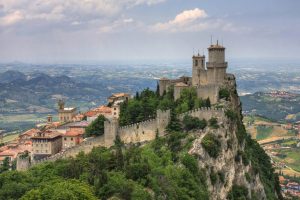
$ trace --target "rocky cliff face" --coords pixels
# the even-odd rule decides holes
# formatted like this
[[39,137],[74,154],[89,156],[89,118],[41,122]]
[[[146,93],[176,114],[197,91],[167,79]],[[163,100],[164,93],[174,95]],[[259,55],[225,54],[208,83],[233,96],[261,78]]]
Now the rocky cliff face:
[[[192,147],[189,152],[198,158],[198,164],[200,168],[205,169],[207,177],[208,190],[212,200],[227,199],[236,199],[237,195],[241,199],[281,199],[280,190],[278,192],[278,186],[277,177],[273,172],[270,162],[267,156],[257,143],[247,136],[242,122],[241,105],[239,98],[236,92],[235,80],[227,83],[224,89],[231,93],[227,100],[223,99],[218,106],[224,108],[227,118],[218,122],[218,127],[209,127],[201,132],[195,133],[197,138],[194,142]],[[216,145],[212,145],[213,141],[208,138],[214,138]],[[266,166],[260,166],[265,164],[259,161],[267,162]],[[266,181],[267,178],[271,181]]]

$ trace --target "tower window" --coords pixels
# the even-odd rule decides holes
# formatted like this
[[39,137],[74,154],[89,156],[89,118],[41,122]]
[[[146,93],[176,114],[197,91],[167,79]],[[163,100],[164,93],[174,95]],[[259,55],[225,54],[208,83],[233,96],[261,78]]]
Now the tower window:
[[195,60],[195,66],[198,66],[198,60]]

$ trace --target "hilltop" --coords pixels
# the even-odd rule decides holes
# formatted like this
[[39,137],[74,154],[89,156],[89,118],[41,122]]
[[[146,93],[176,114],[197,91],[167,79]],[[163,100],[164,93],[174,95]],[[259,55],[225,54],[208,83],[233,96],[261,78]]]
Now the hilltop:
[[[61,159],[54,162],[47,162],[36,166],[25,172],[7,172],[0,175],[0,197],[4,199],[10,198],[35,199],[39,196],[44,199],[53,194],[66,196],[73,195],[86,199],[94,199],[98,198],[105,199],[195,199],[266,199],[281,199],[280,190],[277,177],[274,173],[269,158],[260,146],[247,135],[242,124],[241,107],[234,87],[228,87],[229,96],[225,96],[222,101],[212,107],[223,107],[226,118],[221,121],[212,118],[204,123],[195,118],[187,118],[182,121],[173,116],[167,128],[168,134],[164,137],[157,137],[154,141],[142,145],[138,143],[127,145],[117,138],[114,146],[108,149],[102,147],[93,149],[91,153],[86,154],[80,153],[75,158]],[[178,100],[177,109],[188,102],[189,90]],[[172,105],[171,94],[167,95],[157,102],[164,106],[167,99]],[[143,102],[143,95],[139,95],[137,102]],[[155,94],[148,91],[147,94],[154,98]],[[80,194],[76,191],[80,188]]]

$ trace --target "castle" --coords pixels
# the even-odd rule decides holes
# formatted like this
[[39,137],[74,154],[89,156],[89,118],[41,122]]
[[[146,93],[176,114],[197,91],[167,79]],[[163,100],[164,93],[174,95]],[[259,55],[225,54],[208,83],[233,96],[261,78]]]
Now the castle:
[[227,66],[227,62],[225,62],[225,48],[218,43],[218,40],[217,43],[213,44],[208,47],[208,61],[205,65],[205,56],[199,54],[192,56],[193,62],[192,73],[192,77],[188,77],[184,76],[177,79],[173,79],[161,78],[159,81],[159,89],[160,95],[163,95],[170,87],[174,87],[174,99],[179,99],[182,89],[194,87],[197,92],[197,97],[204,99],[210,98],[211,103],[216,103],[219,99],[218,97],[219,89],[225,81],[230,75],[226,73]]
[[[200,54],[192,56],[193,62],[192,77],[181,77],[178,79],[171,79],[161,78],[159,81],[159,92],[161,96],[165,94],[169,88],[174,87],[174,98],[175,100],[179,98],[183,89],[188,88],[196,88],[198,98],[207,99],[208,97],[213,105],[219,101],[219,89],[228,83],[235,83],[234,76],[226,73],[227,66],[227,62],[225,62],[225,48],[217,43],[215,45],[211,45],[208,49],[208,61],[205,65],[205,56]],[[95,146],[102,146],[109,147],[113,145],[117,136],[126,144],[133,143],[141,143],[155,139],[156,136],[163,136],[166,134],[165,130],[171,119],[170,110],[163,111],[161,110],[157,110],[155,118],[142,122],[121,127],[119,124],[118,113],[114,108],[115,115],[106,116],[106,120],[104,123],[104,134],[98,137],[90,138],[79,144],[47,158],[36,161],[36,163],[45,161],[46,160],[55,160],[60,158],[64,158],[77,155],[81,151],[87,153]],[[218,108],[200,108],[178,115],[178,119],[182,120],[185,115],[188,115],[202,119],[208,120],[212,118],[217,118],[219,122],[225,119],[224,109]],[[59,101],[59,117],[60,121],[65,122],[70,120],[74,114],[75,109],[64,108],[64,101]],[[20,164],[24,165],[27,169],[27,164],[21,160]]]

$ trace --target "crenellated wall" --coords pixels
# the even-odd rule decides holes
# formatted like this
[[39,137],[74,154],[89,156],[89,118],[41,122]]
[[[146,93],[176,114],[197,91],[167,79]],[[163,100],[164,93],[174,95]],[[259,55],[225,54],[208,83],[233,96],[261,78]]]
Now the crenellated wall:
[[118,133],[120,137],[121,140],[125,143],[134,143],[148,141],[155,139],[156,131],[158,127],[157,126],[156,119],[151,119],[146,121],[119,128]]
[[105,146],[108,147],[113,146],[114,142],[116,136],[119,135],[120,139],[126,144],[131,143],[135,143],[149,141],[155,139],[157,131],[160,136],[163,136],[165,133],[165,129],[168,124],[170,120],[170,110],[165,111],[159,110],[157,110],[156,118],[141,122],[121,127],[118,126],[118,123],[114,122],[114,118],[107,121],[104,125],[105,129],[104,135],[105,141]]
[[202,107],[204,108],[200,108],[189,111],[185,113],[183,113],[178,116],[179,120],[183,120],[184,116],[189,115],[193,117],[196,117],[200,119],[204,119],[208,121],[210,119],[213,117],[218,119],[218,121],[223,121],[225,118],[225,114],[224,109],[220,108],[210,108]]

